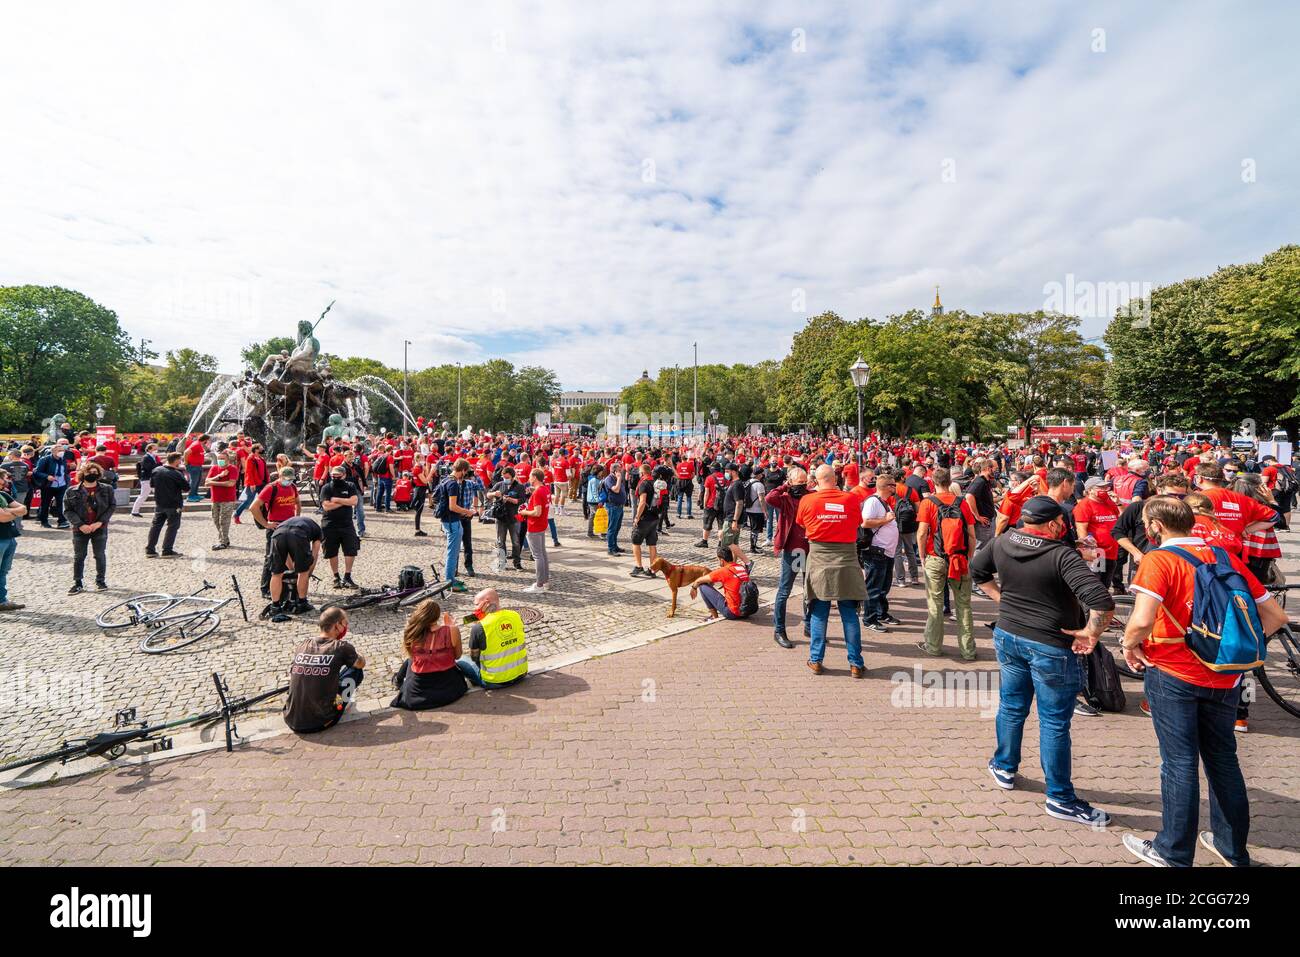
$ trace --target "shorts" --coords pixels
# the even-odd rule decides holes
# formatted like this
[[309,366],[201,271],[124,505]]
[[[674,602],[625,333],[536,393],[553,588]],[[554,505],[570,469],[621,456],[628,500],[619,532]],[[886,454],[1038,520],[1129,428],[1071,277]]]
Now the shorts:
[[764,532],[765,526],[765,516],[760,512],[744,512],[745,524],[756,534]]
[[295,572],[306,573],[312,565],[312,550],[309,540],[296,535],[272,536],[270,558],[272,575],[281,574],[288,570],[288,559],[292,558]]
[[712,529],[715,525],[720,528],[724,527],[722,510],[710,508],[705,510],[704,514],[703,525],[705,531]]
[[322,555],[327,559],[336,557],[341,549],[345,557],[354,557],[359,553],[360,541],[354,529],[350,528],[324,528],[323,533],[323,540]]
[[651,547],[657,547],[659,517],[657,513],[652,517],[643,517],[642,521],[635,526],[631,536],[632,545],[640,545],[644,544]]
[[728,547],[738,544],[740,539],[740,532],[737,530],[733,531],[729,522],[721,527],[721,532],[719,542],[719,547]]

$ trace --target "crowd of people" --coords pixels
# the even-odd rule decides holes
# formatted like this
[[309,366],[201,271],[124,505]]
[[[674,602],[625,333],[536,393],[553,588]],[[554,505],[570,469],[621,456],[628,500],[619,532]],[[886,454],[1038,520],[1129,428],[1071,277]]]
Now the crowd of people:
[[[87,555],[94,556],[96,588],[107,587],[109,529],[120,499],[115,493],[122,454],[139,454],[133,516],[153,497],[145,557],[172,557],[186,504],[209,502],[215,551],[230,547],[231,526],[248,518],[266,533],[261,585],[274,617],[308,614],[310,573],[324,555],[336,590],[358,588],[353,576],[366,533],[366,513],[409,513],[415,537],[426,538],[426,508],[441,527],[437,561],[454,592],[476,576],[474,530],[489,525],[493,572],[506,577],[532,563],[531,593],[550,588],[548,549],[561,547],[556,516],[582,513],[586,535],[637,578],[658,576],[660,536],[675,534],[716,556],[716,566],[684,583],[701,596],[710,617],[750,619],[758,608],[752,557],[770,553],[779,566],[771,617],[774,641],[788,650],[787,605],[801,583],[808,670],[824,675],[831,608],[837,608],[851,678],[866,676],[861,633],[885,634],[903,623],[889,611],[892,589],[924,588],[927,615],[917,654],[940,658],[950,629],[961,660],[977,658],[973,595],[993,600],[999,613],[991,638],[1001,678],[996,747],[988,769],[998,787],[1015,788],[1025,719],[1036,698],[1049,816],[1104,827],[1109,815],[1078,797],[1070,782],[1071,718],[1099,713],[1082,694],[1089,659],[1113,619],[1116,595],[1136,596],[1122,644],[1125,661],[1146,676],[1142,711],[1153,719],[1161,747],[1164,826],[1152,841],[1124,839],[1148,863],[1189,864],[1197,840],[1231,864],[1245,863],[1248,807],[1233,734],[1248,729],[1248,713],[1240,699],[1241,669],[1215,670],[1181,642],[1200,606],[1202,566],[1217,566],[1254,604],[1255,623],[1270,632],[1286,622],[1263,586],[1279,580],[1277,531],[1287,528],[1298,487],[1293,465],[1224,446],[1141,437],[1103,444],[1044,441],[1015,449],[1002,442],[930,442],[872,436],[860,446],[834,436],[724,437],[668,448],[611,439],[434,432],[336,439],[268,463],[263,447],[246,436],[197,435],[111,447],[83,436],[7,448],[0,464],[0,611],[18,611],[5,582],[23,521],[38,494],[37,521],[72,533],[72,594],[81,592]],[[477,595],[467,651],[460,627],[432,601],[422,604],[407,623],[394,707],[437,707],[456,699],[470,683],[495,687],[526,674],[522,622],[487,588]],[[319,617],[319,634],[295,651],[287,720],[296,731],[319,730],[333,723],[363,675],[364,661],[346,640],[347,614],[330,607]],[[1212,794],[1212,831],[1196,832],[1197,760],[1206,767]],[[502,640],[514,628],[517,649]]]

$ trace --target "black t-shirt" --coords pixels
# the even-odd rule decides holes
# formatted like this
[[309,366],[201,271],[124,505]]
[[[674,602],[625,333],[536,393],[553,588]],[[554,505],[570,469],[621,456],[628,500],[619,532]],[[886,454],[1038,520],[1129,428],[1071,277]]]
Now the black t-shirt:
[[978,515],[994,520],[997,513],[997,508],[993,498],[992,489],[987,479],[981,474],[972,479],[967,487],[966,492],[974,498]]
[[[347,479],[331,479],[320,488],[320,498],[322,503],[332,499],[345,499],[360,495],[356,485]],[[354,508],[342,507],[325,511],[321,523],[325,529],[349,529],[354,527],[353,520]]]
[[657,518],[659,496],[655,489],[655,484],[653,478],[644,478],[638,483],[636,492],[638,508],[640,504],[640,499],[644,494],[646,501],[646,505],[641,517],[641,521],[647,521],[652,518]]
[[319,524],[313,519],[306,516],[298,515],[281,521],[273,531],[272,538],[287,537],[297,537],[309,543],[323,539],[322,530]]
[[290,669],[289,688],[284,710],[284,719],[290,729],[301,732],[318,731],[331,724],[336,715],[335,698],[339,691],[339,674],[343,667],[353,665],[358,657],[355,648],[347,641],[328,638],[318,635],[304,641],[296,648]]

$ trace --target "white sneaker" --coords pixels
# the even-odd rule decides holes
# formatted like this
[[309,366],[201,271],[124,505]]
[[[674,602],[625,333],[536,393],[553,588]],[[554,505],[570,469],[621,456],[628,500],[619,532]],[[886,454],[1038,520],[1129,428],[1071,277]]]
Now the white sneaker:
[[534,583],[523,590],[528,593],[538,593],[547,591],[547,586]]

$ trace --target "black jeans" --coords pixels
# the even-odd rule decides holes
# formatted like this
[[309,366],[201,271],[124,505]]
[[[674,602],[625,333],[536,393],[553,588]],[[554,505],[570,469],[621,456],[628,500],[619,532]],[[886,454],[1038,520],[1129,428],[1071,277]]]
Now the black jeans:
[[50,512],[53,511],[57,522],[61,524],[65,521],[63,506],[63,500],[67,489],[67,485],[57,488],[52,488],[47,484],[41,490],[41,504],[39,508],[38,519],[41,525],[48,525]]
[[414,486],[414,495],[411,506],[415,514],[415,527],[416,531],[421,531],[421,519],[423,511],[425,507],[427,495],[427,486]]
[[462,528],[461,553],[463,557],[465,570],[469,574],[473,574],[473,564],[472,527],[474,521],[472,517],[462,517],[460,520]]
[[517,568],[520,564],[521,540],[521,524],[516,518],[512,517],[508,519],[498,518],[497,523],[497,541],[498,547],[504,550],[507,536],[511,540],[510,561]]
[[156,508],[151,524],[146,547],[147,552],[155,552],[162,526],[166,524],[166,532],[163,538],[163,552],[170,552],[174,550],[174,546],[181,520],[182,512],[180,508]]
[[264,561],[262,570],[260,586],[263,592],[269,590],[272,576],[271,567],[271,538],[273,533],[273,529],[266,528],[265,531],[266,538],[265,542]]
[[93,550],[96,572],[96,581],[101,583],[105,580],[107,564],[106,544],[109,526],[105,525],[92,534],[84,534],[77,530],[73,531],[74,560],[73,565],[74,583],[82,585],[84,569],[88,548]]
[[864,604],[863,619],[864,623],[879,623],[883,617],[889,614],[888,594],[893,578],[894,557],[867,551],[864,560],[864,568],[868,598]]

